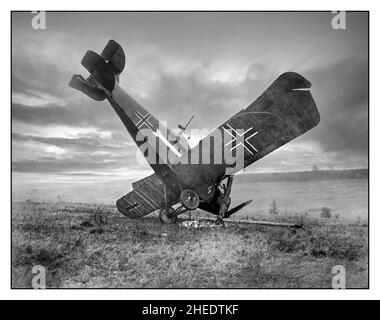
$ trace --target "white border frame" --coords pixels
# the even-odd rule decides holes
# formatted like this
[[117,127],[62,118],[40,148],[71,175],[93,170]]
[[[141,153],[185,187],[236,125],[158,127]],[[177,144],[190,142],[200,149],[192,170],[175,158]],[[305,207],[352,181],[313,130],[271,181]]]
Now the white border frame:
[[[379,219],[380,209],[378,203],[370,202],[370,290],[313,290],[287,289],[275,290],[253,289],[187,290],[183,289],[157,290],[130,289],[126,290],[115,289],[99,290],[95,289],[87,290],[83,289],[69,290],[11,290],[10,250],[10,147],[10,73],[8,68],[4,66],[1,81],[3,103],[0,109],[1,129],[1,146],[4,151],[1,161],[1,184],[0,245],[3,261],[0,265],[0,299],[123,299],[140,300],[153,299],[182,300],[199,299],[203,300],[212,299],[239,299],[244,300],[259,299],[379,299],[379,292],[380,278],[377,272],[380,268],[378,250],[380,231]],[[32,3],[32,9],[47,10],[330,10],[370,10],[370,149],[370,199],[376,199],[375,195],[380,192],[379,182],[380,178],[378,163],[380,163],[379,151],[376,147],[376,141],[380,133],[375,121],[380,118],[379,84],[374,72],[379,70],[379,60],[375,58],[380,56],[377,30],[380,30],[379,22],[380,18],[379,2],[373,1],[358,1],[346,0],[335,1],[333,9],[331,1],[306,2],[300,0],[288,2],[274,1],[259,3],[248,1],[211,1],[207,3],[203,0],[194,0],[190,3],[171,0],[152,1],[142,1],[130,3],[126,7],[124,1],[107,2],[107,6],[100,2],[89,1],[85,3],[72,0],[66,0],[62,5],[57,2],[42,0],[36,0],[32,2],[20,1],[1,4],[1,39],[5,44],[1,53],[1,60],[7,67],[10,62],[10,10],[27,10]]]

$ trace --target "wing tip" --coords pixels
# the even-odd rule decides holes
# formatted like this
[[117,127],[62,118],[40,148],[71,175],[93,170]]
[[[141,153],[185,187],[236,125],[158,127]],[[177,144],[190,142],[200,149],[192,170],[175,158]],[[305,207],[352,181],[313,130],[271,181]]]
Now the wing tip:
[[281,89],[285,91],[290,91],[296,89],[307,89],[311,88],[311,82],[309,81],[304,77],[298,73],[294,72],[286,72],[282,74],[273,82],[272,86],[272,89],[276,87]]

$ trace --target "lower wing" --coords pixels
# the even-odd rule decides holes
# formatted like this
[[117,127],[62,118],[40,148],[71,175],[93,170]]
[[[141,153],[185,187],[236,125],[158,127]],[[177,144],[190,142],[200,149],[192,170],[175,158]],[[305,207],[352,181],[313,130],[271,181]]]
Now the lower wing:
[[[153,174],[132,184],[133,190],[119,199],[118,199],[116,203],[118,211],[129,218],[139,218],[149,214],[161,208],[165,207],[164,185],[160,178],[155,174]],[[167,188],[167,200],[169,205],[173,205],[179,198]]]

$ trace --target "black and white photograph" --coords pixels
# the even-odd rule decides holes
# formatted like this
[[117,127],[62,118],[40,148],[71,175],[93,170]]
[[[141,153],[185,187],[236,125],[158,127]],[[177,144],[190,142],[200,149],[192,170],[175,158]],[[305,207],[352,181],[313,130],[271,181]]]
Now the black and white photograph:
[[11,261],[10,289],[369,289],[369,11],[331,11],[11,11],[11,18]]

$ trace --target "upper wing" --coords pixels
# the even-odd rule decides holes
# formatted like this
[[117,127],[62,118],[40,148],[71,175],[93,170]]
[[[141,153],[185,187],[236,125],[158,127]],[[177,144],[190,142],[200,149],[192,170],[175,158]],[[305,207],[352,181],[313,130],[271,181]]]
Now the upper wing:
[[[179,163],[172,168],[179,178],[187,185],[197,191],[202,198],[206,199],[213,197],[213,190],[209,188],[212,181],[218,182],[226,175],[230,175],[237,172],[314,127],[319,123],[320,118],[317,108],[309,90],[304,90],[311,87],[311,83],[297,73],[289,72],[281,75],[258,99],[225,122],[208,136],[201,141],[199,145],[191,150],[188,155],[182,157]],[[193,154],[199,152],[198,165],[188,165],[194,159]],[[224,156],[232,153],[233,164]],[[219,156],[220,150],[223,156]]]
[[[116,201],[117,208],[122,214],[130,218],[138,218],[149,214],[165,206],[164,185],[160,178],[155,174],[153,174],[136,182],[132,183],[133,190]],[[172,193],[168,187],[167,190],[167,195],[168,205],[173,205],[178,198]]]
[[[226,134],[231,133],[236,137],[235,142],[240,142],[244,157],[244,167],[249,165],[313,128],[319,123],[320,119],[319,113],[309,90],[304,90],[311,87],[311,83],[297,73],[292,73],[288,72],[280,76],[257,100],[224,123],[221,127]],[[228,174],[232,174],[241,169],[237,167],[229,171]],[[241,128],[240,137],[238,132],[233,132]]]

